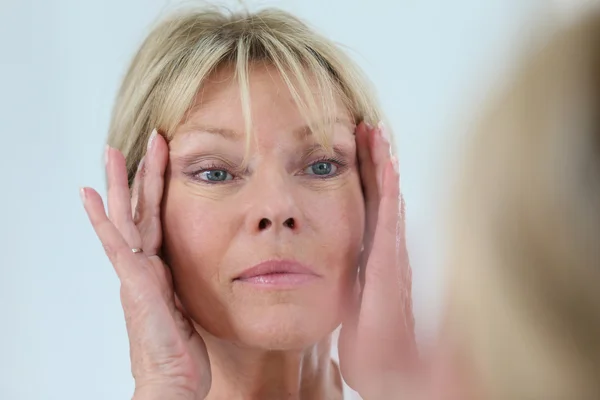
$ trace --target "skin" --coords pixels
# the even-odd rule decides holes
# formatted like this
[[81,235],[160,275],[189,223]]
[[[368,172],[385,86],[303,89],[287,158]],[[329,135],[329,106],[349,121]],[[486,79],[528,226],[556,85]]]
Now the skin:
[[[405,389],[397,387],[397,375],[411,369],[416,358],[410,297],[410,269],[405,245],[397,163],[391,157],[383,126],[354,125],[338,103],[337,122],[331,132],[334,155],[317,145],[283,82],[272,69],[255,67],[250,75],[253,131],[247,166],[243,167],[245,126],[239,101],[239,90],[228,70],[220,71],[203,88],[194,107],[168,144],[161,134],[153,135],[130,197],[123,156],[116,149],[107,148],[108,217],[97,191],[82,188],[82,199],[91,222],[122,282],[121,291],[131,348],[132,370],[136,383],[135,398],[228,399],[282,398],[310,399],[341,398],[340,378],[329,357],[331,332],[340,324],[340,369],[346,382],[368,400],[387,399]],[[318,276],[308,284],[280,290],[263,290],[234,280],[244,270],[260,262],[274,259],[293,259],[309,267]],[[226,181],[206,182],[216,176],[227,176]],[[143,248],[143,253],[131,253],[133,246]],[[356,278],[358,265],[362,271],[360,285]],[[321,169],[328,171],[325,176],[314,174]]]

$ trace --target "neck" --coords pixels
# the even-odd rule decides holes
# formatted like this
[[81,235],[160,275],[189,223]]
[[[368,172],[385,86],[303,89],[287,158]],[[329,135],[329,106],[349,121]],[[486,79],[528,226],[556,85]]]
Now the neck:
[[274,351],[241,347],[233,343],[221,340],[205,333],[203,335],[209,355],[212,375],[212,384],[207,400],[237,399],[241,400],[270,399],[303,400],[342,399],[342,385],[339,371],[330,356],[331,344],[330,337],[308,348],[290,351]]

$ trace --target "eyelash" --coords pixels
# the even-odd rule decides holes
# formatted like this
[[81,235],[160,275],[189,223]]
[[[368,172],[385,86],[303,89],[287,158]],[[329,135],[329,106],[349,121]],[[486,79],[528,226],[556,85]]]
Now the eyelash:
[[[213,163],[213,164],[195,171],[188,174],[191,178],[202,183],[213,185],[216,184],[224,184],[236,180],[236,175],[230,172],[229,167]],[[337,165],[337,170],[335,174],[323,176],[315,175],[311,175],[315,179],[319,179],[323,180],[332,178],[339,175],[348,166],[347,162],[338,158],[322,157],[312,162],[304,167],[303,170],[312,165],[321,162],[327,162]],[[203,173],[209,171],[214,171],[216,170],[225,171],[233,177],[230,181],[212,181],[201,179],[198,176]]]

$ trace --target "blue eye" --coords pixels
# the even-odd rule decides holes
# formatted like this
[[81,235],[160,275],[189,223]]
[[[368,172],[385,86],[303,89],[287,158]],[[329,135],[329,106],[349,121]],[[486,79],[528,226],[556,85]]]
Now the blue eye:
[[207,170],[203,171],[198,174],[201,180],[212,182],[220,182],[227,181],[233,179],[233,176],[225,170],[211,169],[213,170]]
[[307,174],[311,175],[324,176],[328,176],[334,174],[337,170],[337,166],[330,162],[324,161],[320,161],[310,165],[305,171]]

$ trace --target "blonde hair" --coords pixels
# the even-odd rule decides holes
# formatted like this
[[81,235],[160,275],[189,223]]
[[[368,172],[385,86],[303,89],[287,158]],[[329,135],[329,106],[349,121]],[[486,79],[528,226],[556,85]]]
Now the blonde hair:
[[250,104],[248,77],[252,64],[265,64],[275,67],[287,85],[300,111],[321,144],[328,146],[328,130],[333,122],[336,99],[340,99],[356,124],[362,119],[375,124],[382,116],[369,82],[350,58],[336,45],[311,29],[303,22],[286,12],[275,9],[267,9],[254,13],[245,12],[235,13],[222,8],[211,7],[186,7],[160,22],[150,33],[135,56],[124,79],[115,104],[109,133],[108,144],[121,150],[126,157],[130,185],[138,164],[145,151],[145,145],[151,132],[155,128],[169,140],[185,117],[202,85],[210,74],[222,66],[230,66],[239,84],[248,141],[251,128]]
[[529,55],[508,88],[486,112],[468,149],[454,217],[449,274],[448,306],[446,332],[477,376],[481,391],[476,399],[511,400],[587,400],[600,398],[600,120],[600,14],[596,13],[578,24],[554,33],[549,41]]

